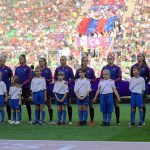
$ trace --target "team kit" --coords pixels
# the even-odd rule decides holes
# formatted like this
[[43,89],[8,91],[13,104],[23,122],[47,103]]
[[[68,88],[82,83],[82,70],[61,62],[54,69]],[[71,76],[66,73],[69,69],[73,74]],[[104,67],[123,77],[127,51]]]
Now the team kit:
[[[100,79],[96,93],[94,95],[91,85],[91,83],[95,82],[96,78],[94,70],[88,66],[88,57],[82,57],[81,62],[81,67],[77,69],[75,75],[74,74],[72,68],[67,65],[67,59],[64,55],[60,57],[60,66],[55,69],[54,76],[54,86],[52,91],[51,90],[50,85],[53,79],[51,70],[47,67],[47,63],[45,58],[41,57],[39,60],[39,65],[30,67],[26,63],[26,56],[23,54],[19,56],[19,63],[20,65],[16,67],[13,75],[11,68],[5,65],[6,61],[6,57],[4,55],[0,55],[0,124],[3,124],[5,119],[5,106],[7,111],[8,119],[8,123],[11,124],[20,125],[23,119],[22,112],[22,104],[24,103],[26,107],[29,121],[28,123],[34,125],[45,125],[45,105],[48,109],[49,119],[49,124],[65,125],[66,124],[67,113],[69,118],[69,125],[72,125],[71,87],[70,84],[74,81],[74,92],[76,96],[76,100],[78,107],[78,121],[77,125],[82,126],[87,126],[88,112],[90,117],[90,125],[94,127],[94,103],[99,100],[100,106],[100,111],[102,114],[102,126],[111,126],[112,112],[115,110],[116,121],[117,125],[120,125],[120,109],[119,105],[120,99],[118,92],[118,84],[122,79],[122,75],[121,68],[114,64],[114,57],[112,54],[108,54],[107,59],[107,65],[103,67],[101,72]],[[150,78],[150,70],[146,62],[145,56],[142,52],[137,55],[137,62],[131,67],[130,71],[131,79],[129,82],[129,89],[131,92],[131,98],[130,103],[131,111],[130,113],[131,121],[129,125],[131,127],[135,125],[135,119],[136,107],[139,108],[139,122],[138,127],[143,127],[145,124],[145,119],[146,109],[145,105],[147,97],[146,89],[147,89]],[[55,124],[53,121],[53,110],[51,100],[51,92],[54,94],[55,99],[55,103],[57,107],[57,121]],[[31,98],[35,106],[34,115],[34,120],[31,116]]]

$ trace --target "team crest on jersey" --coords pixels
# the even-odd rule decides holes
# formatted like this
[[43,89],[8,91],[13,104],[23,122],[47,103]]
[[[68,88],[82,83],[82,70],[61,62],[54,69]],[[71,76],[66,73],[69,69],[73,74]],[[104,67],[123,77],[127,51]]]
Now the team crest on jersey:
[[145,70],[145,68],[142,68],[142,70]]
[[45,72],[46,73],[48,73],[47,69]]
[[9,71],[5,70],[6,73]]
[[116,69],[117,68],[113,68],[114,72]]

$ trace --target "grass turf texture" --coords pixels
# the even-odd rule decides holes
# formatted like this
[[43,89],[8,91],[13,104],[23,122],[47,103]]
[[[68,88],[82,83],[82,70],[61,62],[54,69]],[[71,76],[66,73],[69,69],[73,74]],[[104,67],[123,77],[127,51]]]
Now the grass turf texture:
[[[130,128],[129,129],[128,124],[130,120],[130,109],[129,105],[125,104],[121,104],[120,106],[121,112],[121,125],[117,126],[115,122],[115,115],[113,112],[112,123],[110,127],[104,127],[100,125],[100,124],[102,120],[102,115],[99,111],[99,106],[97,103],[95,106],[95,126],[92,127],[88,125],[89,126],[76,126],[77,120],[78,122],[77,110],[77,106],[73,104],[73,124],[72,126],[68,125],[63,126],[51,125],[53,126],[48,125],[48,115],[46,106],[46,125],[40,126],[32,125],[28,125],[27,121],[28,123],[27,115],[25,107],[23,107],[23,123],[20,125],[9,125],[7,122],[7,117],[5,117],[5,121],[4,123],[0,125],[0,139],[6,139],[27,140],[64,140],[93,141],[150,141],[150,117],[149,119],[150,109],[148,105],[147,106],[146,124],[147,125],[142,128],[138,128],[137,125],[134,127]],[[137,109],[136,118],[136,122],[138,125],[139,118],[138,111]],[[54,105],[54,121],[56,121],[56,108]],[[34,106],[32,109],[33,111],[34,112]],[[88,118],[88,122],[89,122],[89,116]],[[34,113],[33,114],[33,119],[34,117]],[[68,121],[68,116],[67,119]]]

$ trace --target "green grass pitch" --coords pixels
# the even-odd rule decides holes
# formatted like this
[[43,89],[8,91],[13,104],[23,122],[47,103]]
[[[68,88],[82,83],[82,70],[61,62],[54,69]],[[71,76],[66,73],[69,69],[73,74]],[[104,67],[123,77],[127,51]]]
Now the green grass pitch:
[[[23,107],[23,123],[20,125],[9,125],[7,122],[7,117],[5,113],[5,122],[2,124],[0,124],[0,139],[6,139],[27,140],[65,140],[72,141],[70,140],[87,141],[150,141],[150,108],[148,104],[147,105],[146,125],[142,128],[138,128],[137,125],[134,127],[130,128],[129,129],[128,124],[130,120],[130,109],[129,104],[122,104],[120,105],[121,113],[121,125],[119,126],[118,127],[115,123],[115,117],[113,112],[112,123],[110,127],[104,127],[100,125],[100,124],[102,120],[102,115],[99,111],[99,105],[95,103],[95,126],[92,127],[88,125],[89,126],[77,126],[76,124],[78,120],[77,106],[73,104],[73,124],[72,126],[68,125],[63,126],[51,125],[53,126],[48,125],[48,116],[47,109],[45,106],[46,112],[46,125],[39,126],[35,125],[28,125],[27,115],[25,107]],[[56,114],[56,106],[54,106],[54,121],[58,120],[57,119]],[[136,122],[138,125],[139,118],[138,111],[137,109],[136,118]],[[32,109],[33,115],[33,120],[34,118],[34,106]],[[88,122],[89,122],[89,116],[88,118]],[[67,119],[68,121],[68,116]]]

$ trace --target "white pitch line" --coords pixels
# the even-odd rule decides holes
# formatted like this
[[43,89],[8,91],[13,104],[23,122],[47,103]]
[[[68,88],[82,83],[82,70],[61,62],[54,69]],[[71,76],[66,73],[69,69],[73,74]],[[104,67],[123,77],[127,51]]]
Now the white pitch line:
[[60,150],[70,150],[75,147],[77,146],[73,145],[70,145],[68,146],[62,146],[64,147],[57,149]]

